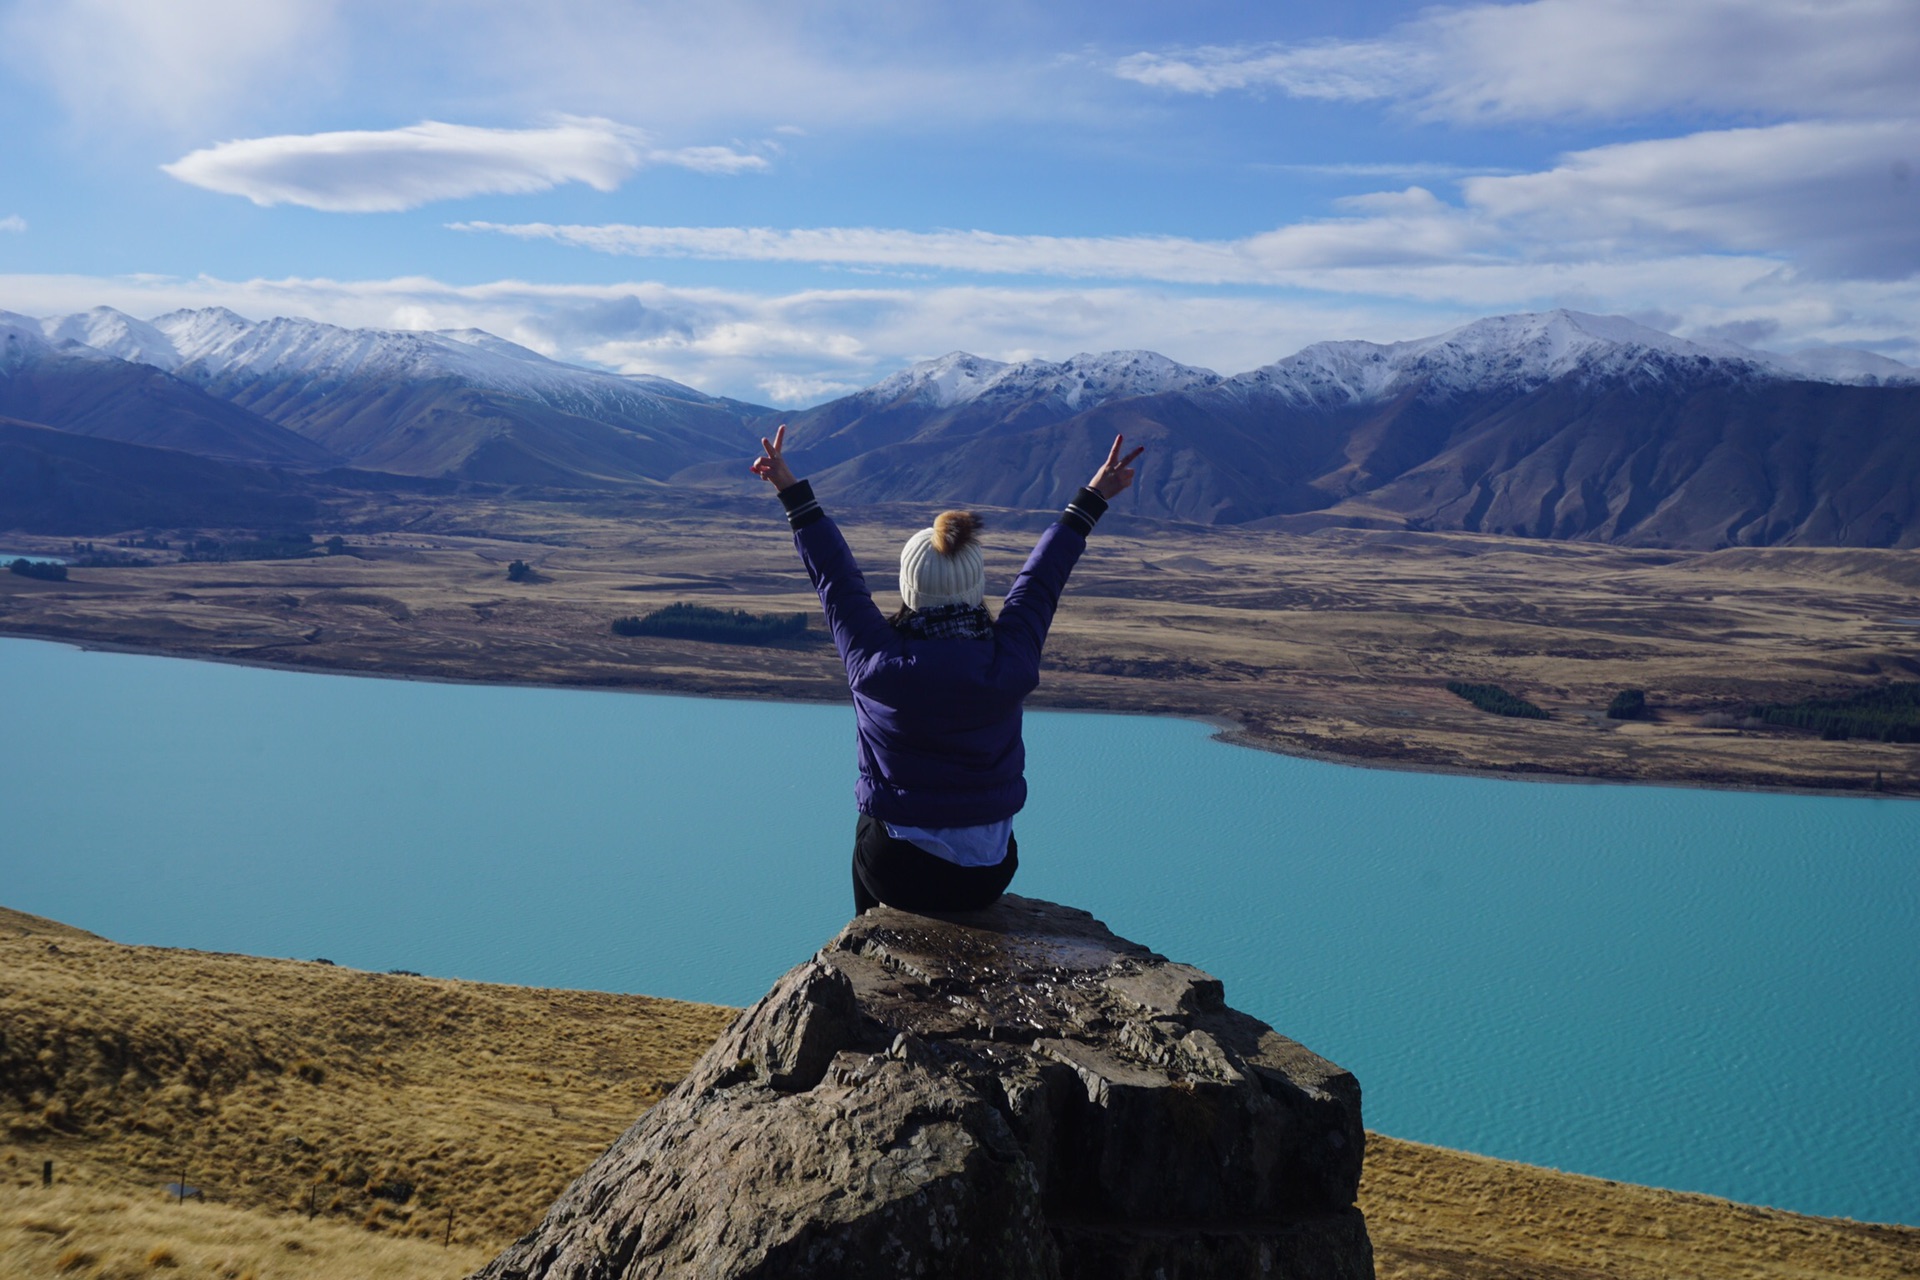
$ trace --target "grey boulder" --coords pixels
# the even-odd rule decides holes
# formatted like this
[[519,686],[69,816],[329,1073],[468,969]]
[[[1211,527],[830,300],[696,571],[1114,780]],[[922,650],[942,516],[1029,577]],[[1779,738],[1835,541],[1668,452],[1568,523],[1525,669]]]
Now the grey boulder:
[[1249,1275],[1352,1280],[1373,1275],[1370,1243],[1356,1201],[1363,1149],[1359,1086],[1350,1074],[1225,1003],[1219,981],[1116,936],[1083,911],[1010,895],[987,911],[938,919],[885,908],[867,912],[736,1019],[687,1077],[576,1180],[536,1228],[476,1275],[487,1280],[637,1280],[642,1277],[761,1278],[1001,1277],[1040,1280],[1173,1280]]

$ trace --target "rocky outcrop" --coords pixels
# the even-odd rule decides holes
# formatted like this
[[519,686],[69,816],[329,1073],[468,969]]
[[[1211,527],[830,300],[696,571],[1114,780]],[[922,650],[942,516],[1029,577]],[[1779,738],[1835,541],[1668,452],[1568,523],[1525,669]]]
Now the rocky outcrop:
[[1085,912],[1011,895],[988,911],[939,920],[884,908],[866,913],[738,1017],[682,1083],[629,1130],[566,1191],[538,1227],[477,1275],[492,1280],[608,1280],[643,1277],[984,1277],[1121,1280],[1243,1276],[1371,1278],[1371,1248],[1355,1201],[1363,1149],[1359,1086],[1350,1074],[1224,1003],[1220,981],[1116,936]]

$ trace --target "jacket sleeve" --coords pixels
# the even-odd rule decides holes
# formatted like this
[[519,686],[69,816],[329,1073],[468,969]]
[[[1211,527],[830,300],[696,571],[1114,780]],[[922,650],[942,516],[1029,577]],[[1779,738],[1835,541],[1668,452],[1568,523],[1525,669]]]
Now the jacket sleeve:
[[833,521],[825,513],[812,493],[809,481],[801,480],[778,493],[794,533],[795,546],[819,597],[833,639],[852,680],[857,663],[886,647],[896,634],[873,601],[849,546]]
[[1000,641],[1005,648],[1036,667],[1067,579],[1086,545],[1086,538],[1109,504],[1089,487],[1080,489],[1057,521],[1044,532],[1007,594],[997,625]]

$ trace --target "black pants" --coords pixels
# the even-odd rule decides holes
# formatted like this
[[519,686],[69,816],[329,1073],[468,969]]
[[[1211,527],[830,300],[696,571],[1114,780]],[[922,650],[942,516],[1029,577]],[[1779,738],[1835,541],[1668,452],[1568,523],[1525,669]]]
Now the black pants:
[[926,851],[908,841],[892,838],[884,823],[863,813],[857,822],[852,867],[856,914],[883,904],[915,912],[932,913],[977,910],[991,905],[1003,894],[1018,868],[1017,843],[1010,834],[1005,858],[999,864],[982,867],[959,866]]

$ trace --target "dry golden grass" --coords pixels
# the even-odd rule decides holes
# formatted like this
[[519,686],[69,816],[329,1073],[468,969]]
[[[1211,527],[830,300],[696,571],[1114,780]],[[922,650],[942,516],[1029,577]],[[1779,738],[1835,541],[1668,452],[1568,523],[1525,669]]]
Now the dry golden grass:
[[37,1180],[42,1159],[114,1170],[125,1186],[153,1188],[182,1178],[215,1202],[306,1213],[392,1235],[441,1239],[451,1209],[455,1241],[499,1243],[524,1231],[592,1155],[674,1084],[730,1017],[731,1010],[632,996],[544,990],[386,975],[301,962],[124,946],[74,933],[48,934],[15,913],[0,921],[0,1090],[0,1115],[13,1179]]
[[[0,908],[0,1125],[0,1274],[11,1280],[176,1276],[305,1280],[453,1280],[528,1228],[562,1187],[691,1064],[731,1014],[727,1009],[638,998],[393,977],[286,961],[118,945],[52,922]],[[1583,1178],[1370,1134],[1362,1199],[1383,1280],[1842,1280],[1920,1276],[1920,1230],[1803,1217],[1714,1199]],[[171,1203],[158,1188],[181,1176],[209,1202]],[[414,1184],[406,1201],[370,1194],[398,1178]],[[40,1186],[42,1160],[55,1160],[56,1186]],[[441,1245],[453,1209],[452,1248]]]
[[1920,1275],[1920,1229],[1794,1215],[1718,1199],[1568,1174],[1369,1134],[1361,1199],[1382,1280],[1755,1280],[1889,1280]]
[[[1037,702],[1045,705],[1201,716],[1235,722],[1250,745],[1409,767],[1742,785],[1920,793],[1920,748],[1716,726],[1717,719],[1754,702],[1789,701],[1918,677],[1920,551],[1778,549],[1683,553],[1481,536],[1342,531],[1301,534],[1238,529],[1130,532],[1116,518],[1092,540],[1060,615]],[[0,575],[0,632],[289,666],[508,683],[595,685],[755,697],[843,699],[845,683],[829,647],[800,652],[610,635],[609,620],[677,600],[766,611],[817,609],[773,504],[703,509],[635,501],[539,504],[480,497],[368,511],[366,530],[344,530],[365,558],[79,570],[64,584]],[[888,595],[900,539],[926,518],[925,510],[881,507],[845,524],[877,593]],[[1448,678],[1502,684],[1552,712],[1550,722],[1489,716],[1444,691]],[[989,583],[1004,585],[1032,542],[1032,513],[989,513]],[[1647,722],[1607,721],[1602,710],[1625,688],[1645,689],[1657,714]],[[505,565],[518,557],[536,567],[536,581],[508,583]]]
[[140,1277],[234,1280],[454,1280],[481,1266],[495,1251],[491,1245],[458,1240],[452,1244],[374,1233],[349,1223],[268,1213],[259,1209],[190,1200],[179,1204],[153,1188],[136,1188],[91,1166],[69,1164],[56,1187],[21,1186],[11,1179],[0,1190],[0,1273],[14,1280],[60,1277],[64,1280],[133,1280]]

